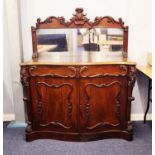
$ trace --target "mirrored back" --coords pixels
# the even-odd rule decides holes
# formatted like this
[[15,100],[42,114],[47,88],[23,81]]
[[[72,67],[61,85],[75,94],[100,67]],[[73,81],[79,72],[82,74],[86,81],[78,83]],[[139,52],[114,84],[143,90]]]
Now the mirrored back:
[[122,29],[114,28],[75,28],[73,29],[41,29],[37,30],[37,48],[38,52],[46,51],[47,52],[71,52],[75,50],[81,52],[85,51],[86,52],[118,52],[123,51],[123,31]]
[[83,12],[83,8],[77,8],[75,13],[69,22],[64,20],[66,19],[62,17],[57,17],[51,16],[41,22],[41,19],[37,19],[36,27],[32,27],[32,31],[33,53],[33,58],[37,58],[40,52],[45,52],[52,53],[56,52],[63,53],[61,52],[73,53],[77,52],[81,53],[90,52],[101,52],[122,53],[122,55],[125,59],[127,57],[128,39],[128,27],[123,25],[125,24],[120,17],[118,21],[113,19],[113,18],[109,16],[101,17],[96,17],[93,22],[89,21],[89,20]]

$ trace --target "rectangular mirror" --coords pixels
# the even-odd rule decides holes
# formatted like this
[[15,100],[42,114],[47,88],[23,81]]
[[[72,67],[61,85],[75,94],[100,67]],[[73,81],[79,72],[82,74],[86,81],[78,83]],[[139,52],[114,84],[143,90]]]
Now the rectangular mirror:
[[63,52],[72,51],[73,49],[73,33],[72,29],[39,29],[37,32],[37,46],[38,52],[46,51],[47,52]]
[[93,52],[122,52],[123,50],[123,30],[118,28],[91,28],[93,29],[85,28],[76,28],[74,29],[39,29],[37,32],[37,46],[38,52],[46,51],[47,52],[62,52],[75,51],[80,52],[84,51]]
[[110,28],[100,28],[88,29],[82,28],[77,30],[78,42],[78,46],[77,50],[80,51],[97,51],[106,52],[104,51],[112,52],[123,51],[123,31],[122,29]]

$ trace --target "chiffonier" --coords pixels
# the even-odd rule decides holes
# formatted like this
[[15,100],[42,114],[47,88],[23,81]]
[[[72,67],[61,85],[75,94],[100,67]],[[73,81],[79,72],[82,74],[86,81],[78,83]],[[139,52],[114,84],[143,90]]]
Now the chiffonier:
[[21,69],[20,73],[21,77],[21,82],[23,86],[23,97],[25,108],[27,128],[26,129],[26,140],[30,141],[38,139],[48,138],[69,141],[87,141],[108,138],[120,138],[128,140],[132,140],[133,136],[133,132],[132,123],[130,119],[131,103],[134,99],[132,96],[132,92],[135,81],[135,67],[136,63],[128,60],[127,56],[128,36],[128,27],[124,25],[124,23],[120,17],[118,21],[109,16],[101,17],[96,17],[94,21],[90,21],[83,12],[83,8],[76,8],[76,12],[70,20],[71,21],[67,21],[62,17],[57,17],[51,16],[43,21],[41,19],[37,19],[36,27],[32,27],[32,37],[33,55],[31,61],[20,63]]

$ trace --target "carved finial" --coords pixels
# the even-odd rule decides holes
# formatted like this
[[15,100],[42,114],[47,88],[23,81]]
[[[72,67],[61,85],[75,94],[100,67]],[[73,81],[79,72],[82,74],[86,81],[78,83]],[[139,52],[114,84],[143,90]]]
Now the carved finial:
[[76,13],[83,13],[83,8],[77,8],[75,9]]
[[124,25],[124,23],[122,19],[123,18],[120,18],[118,19],[120,24]]
[[37,22],[38,24],[42,21],[41,20],[40,18],[37,18]]
[[83,14],[83,8],[76,8],[75,10],[76,12],[77,13],[72,15],[74,16],[71,20],[70,18],[71,22],[74,22],[76,24],[74,25],[80,26],[86,24],[84,23],[89,21],[89,20],[86,16],[86,14]]

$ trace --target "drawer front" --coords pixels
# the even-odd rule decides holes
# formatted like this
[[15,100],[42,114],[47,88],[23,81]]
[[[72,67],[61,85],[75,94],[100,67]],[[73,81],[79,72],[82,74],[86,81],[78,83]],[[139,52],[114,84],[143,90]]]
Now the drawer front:
[[30,76],[41,77],[50,77],[67,78],[90,78],[97,77],[114,76],[114,77],[121,76],[126,76],[128,72],[128,66],[126,65],[93,65],[75,66],[48,66],[44,65],[42,66],[32,66],[29,68]]
[[81,66],[79,70],[80,77],[85,78],[99,77],[112,76],[126,76],[128,71],[128,66],[126,65],[94,65],[92,66]]
[[66,78],[72,78],[76,77],[76,67],[74,66],[62,66],[56,65],[58,66],[49,66],[43,65],[41,66],[31,66],[29,69],[30,76],[35,77],[51,77]]

